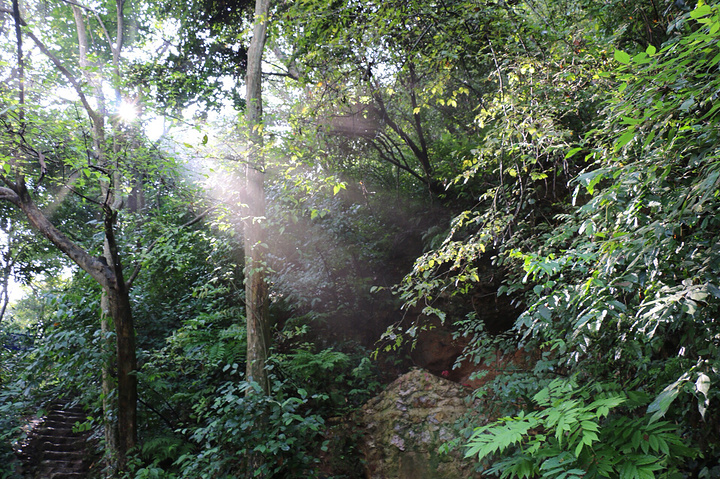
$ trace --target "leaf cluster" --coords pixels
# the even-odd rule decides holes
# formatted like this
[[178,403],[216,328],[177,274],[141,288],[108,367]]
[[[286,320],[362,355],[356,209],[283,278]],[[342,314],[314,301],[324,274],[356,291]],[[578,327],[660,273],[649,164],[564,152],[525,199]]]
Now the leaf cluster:
[[480,461],[493,459],[487,472],[505,477],[529,478],[533,477],[554,478],[607,477],[634,478],[654,478],[658,472],[671,477],[682,477],[677,468],[685,459],[693,457],[696,452],[686,446],[679,436],[676,425],[666,421],[654,421],[640,415],[627,414],[647,403],[647,395],[640,392],[622,392],[612,384],[578,386],[573,380],[557,379],[541,390],[533,398],[534,410],[511,417],[502,418],[486,426],[476,428],[467,445],[466,456],[477,456]]

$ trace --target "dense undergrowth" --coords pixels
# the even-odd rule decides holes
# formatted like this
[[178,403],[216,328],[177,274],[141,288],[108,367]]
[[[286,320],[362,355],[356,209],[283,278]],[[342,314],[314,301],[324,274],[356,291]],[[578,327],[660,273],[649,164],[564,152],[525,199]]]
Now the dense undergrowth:
[[[565,135],[574,145],[557,151],[556,162],[578,168],[567,185],[571,192],[545,210],[544,219],[536,219],[543,198],[535,198],[542,183],[517,180],[511,190],[518,208],[497,207],[498,191],[489,191],[486,206],[459,215],[442,248],[422,256],[400,290],[411,303],[450,286],[453,294],[462,294],[477,281],[476,252],[493,251],[495,265],[507,273],[498,293],[513,295],[524,306],[513,330],[520,345],[544,355],[529,374],[498,378],[491,398],[512,403],[511,415],[474,431],[466,452],[489,466],[488,472],[507,477],[714,477],[718,472],[715,392],[712,385],[717,382],[717,329],[714,315],[718,305],[716,201],[717,195],[717,122],[718,8],[701,2],[694,10],[674,16],[665,25],[665,35],[634,44],[592,44],[586,35],[578,50],[604,49],[590,77],[571,74],[587,88],[578,95],[599,94],[598,113],[581,135]],[[532,147],[548,156],[553,152],[546,128],[528,133],[525,123],[511,120],[501,102],[488,121],[508,122],[490,135],[509,134],[508,150]],[[475,355],[494,340],[477,338]],[[473,168],[459,179],[468,181],[485,169]],[[553,79],[567,77],[558,69]],[[534,107],[548,111],[540,101]]]
[[[283,100],[269,107],[277,130],[270,148],[267,227],[273,322],[269,395],[246,381],[242,238],[235,200],[211,198],[214,213],[187,228],[189,189],[164,178],[154,183],[151,220],[121,220],[121,235],[132,260],[144,267],[132,291],[139,357],[140,442],[124,478],[363,477],[356,433],[341,424],[407,365],[401,357],[422,329],[442,323],[469,344],[458,360],[479,365],[524,351],[528,358],[498,373],[474,393],[487,424],[469,424],[466,439],[445,445],[461,451],[488,477],[708,478],[720,476],[718,309],[720,305],[718,96],[720,91],[720,7],[714,2],[607,1],[507,2],[460,0],[429,5],[425,2],[293,2],[276,10],[277,49],[293,46],[294,83],[273,82],[268,88]],[[52,400],[74,400],[87,407],[87,427],[103,438],[101,371],[113,355],[99,326],[101,291],[85,276],[78,273],[45,284],[13,308],[0,337],[0,477],[13,477],[10,444],[22,438],[23,418]],[[512,302],[511,329],[487,323],[475,299],[489,296]],[[76,213],[77,228],[96,228],[94,221]],[[227,24],[207,39],[229,41]],[[140,239],[155,244],[151,255],[139,254]],[[25,334],[34,341],[20,344],[8,335]],[[208,156],[232,150],[218,145]]]

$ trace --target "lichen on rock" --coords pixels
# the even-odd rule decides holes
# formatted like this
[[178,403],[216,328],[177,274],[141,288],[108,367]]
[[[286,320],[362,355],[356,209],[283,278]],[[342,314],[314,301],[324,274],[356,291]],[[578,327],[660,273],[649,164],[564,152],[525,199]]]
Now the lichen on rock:
[[364,404],[358,423],[365,429],[361,448],[366,459],[367,477],[371,479],[464,479],[479,477],[479,473],[474,473],[474,463],[462,458],[462,452],[439,453],[440,446],[458,437],[454,423],[464,415],[470,413],[472,406],[467,399],[469,390],[458,384],[420,369],[415,369],[395,380],[383,393]]

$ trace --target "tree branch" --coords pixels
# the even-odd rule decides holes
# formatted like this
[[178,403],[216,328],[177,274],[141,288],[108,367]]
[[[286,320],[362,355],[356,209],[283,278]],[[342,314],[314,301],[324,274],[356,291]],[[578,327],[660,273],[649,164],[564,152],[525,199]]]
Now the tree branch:
[[[77,245],[55,227],[35,204],[30,197],[24,185],[20,185],[17,193],[11,190],[15,197],[15,202],[10,198],[3,198],[14,202],[24,213],[31,225],[97,281],[104,288],[114,287],[116,280],[115,274],[107,264],[92,256]],[[0,195],[6,192],[7,188],[0,188]]]
[[420,163],[426,177],[423,181],[429,185],[430,183],[432,173],[432,169],[427,156],[422,150],[412,139],[390,116],[381,95],[377,91],[372,95],[379,107],[382,118],[389,127],[398,134],[403,141],[411,150]]
[[[92,107],[82,89],[80,84],[74,76],[44,44],[41,40],[36,37],[32,32],[28,31],[27,36],[31,38],[41,51],[42,53],[46,55],[61,73],[62,75],[66,77],[78,95],[83,106],[90,117],[94,124],[102,119]],[[23,25],[27,25],[26,24],[23,20]]]
[[[199,214],[189,221],[183,224],[180,228],[183,229],[191,226],[197,223],[207,216],[207,215],[217,208],[213,206],[208,208],[203,212]],[[137,277],[142,267],[142,263],[138,262],[130,276],[126,282],[128,290],[131,288],[134,281]],[[159,243],[160,237],[154,240],[145,250],[144,255],[148,255],[154,248]]]
[[0,187],[0,200],[4,200],[9,201],[17,206],[19,203],[19,197],[15,191],[9,188],[5,187]]
[[284,64],[287,71],[287,73],[283,75],[291,78],[295,80],[299,80],[300,76],[300,72],[294,59],[289,57],[278,47],[274,45],[273,50],[274,55]]

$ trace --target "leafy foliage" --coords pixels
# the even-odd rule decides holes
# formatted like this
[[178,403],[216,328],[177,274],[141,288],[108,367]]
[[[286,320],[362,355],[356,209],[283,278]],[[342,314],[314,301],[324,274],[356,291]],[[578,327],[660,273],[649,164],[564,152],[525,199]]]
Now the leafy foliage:
[[[475,429],[467,445],[466,456],[477,456],[480,462],[501,455],[490,463],[489,473],[500,473],[500,477],[530,478],[535,477],[558,478],[593,477],[654,478],[657,471],[672,476],[678,474],[677,466],[685,459],[694,456],[695,451],[688,449],[678,435],[676,426],[670,422],[649,420],[641,415],[633,417],[631,412],[647,404],[647,395],[639,392],[624,393],[614,384],[597,384],[580,387],[571,380],[556,379],[532,397],[536,410],[513,417],[505,417],[489,425]],[[617,409],[625,409],[623,415]]]
[[[689,437],[714,458],[715,433],[692,426],[710,417],[717,372],[713,316],[717,310],[715,240],[717,117],[713,100],[717,85],[717,6],[700,3],[691,12],[677,12],[669,5],[665,17],[655,16],[655,23],[668,25],[666,34],[652,27],[644,40],[628,30],[607,38],[602,28],[590,29],[594,22],[605,23],[626,8],[618,3],[596,10],[591,4],[543,6],[548,10],[525,10],[521,2],[513,10],[533,34],[555,35],[556,42],[532,58],[533,48],[497,51],[498,93],[485,101],[477,119],[490,127],[454,182],[479,193],[480,205],[455,217],[443,245],[423,255],[398,289],[407,305],[425,304],[425,313],[445,317],[448,296],[462,297],[485,285],[486,263],[478,258],[492,258],[495,274],[501,276],[500,294],[509,294],[523,311],[514,328],[523,347],[543,349],[548,356],[536,369],[539,379],[527,378],[531,387],[558,373],[593,378],[601,397],[616,391],[615,380],[652,396],[645,419],[621,407],[603,420],[618,449],[637,455],[639,443],[624,446],[620,424],[627,421],[639,430],[662,430],[663,438],[679,445],[681,437]],[[494,446],[501,443],[509,459],[495,462],[493,472],[520,477],[558,473],[554,467],[541,467],[543,457],[563,460],[565,474],[653,475],[653,466],[637,471],[610,464],[596,473],[581,457],[586,446],[579,425],[572,448],[561,436],[554,436],[555,448],[544,457],[538,444],[532,445],[535,427],[555,428],[547,413],[531,410],[539,404],[524,395],[527,390],[504,387],[522,384],[508,376],[493,383],[496,399],[532,409],[515,420],[489,428],[497,435],[474,438],[475,452],[483,456],[499,451]],[[469,321],[462,327],[476,336],[466,356],[481,355],[486,332]],[[587,403],[573,403],[572,395],[565,398],[573,413],[605,417]],[[696,473],[709,474],[715,462],[711,459],[696,466]],[[679,430],[658,425],[662,417],[680,421]],[[589,109],[599,110],[595,119],[582,115]],[[577,15],[556,15],[567,7]],[[696,401],[674,401],[681,397],[694,397]],[[505,442],[491,442],[504,433]]]
[[[144,388],[155,392],[151,399],[154,409],[173,419],[170,424],[157,423],[153,438],[148,440],[135,469],[135,477],[158,473],[162,477],[174,477],[174,473],[200,477],[218,475],[222,477],[255,473],[252,456],[262,455],[262,474],[282,474],[287,477],[319,477],[319,455],[329,447],[329,440],[324,437],[327,428],[325,421],[328,416],[365,400],[370,392],[366,386],[370,368],[366,358],[353,367],[357,359],[339,351],[325,350],[316,354],[303,347],[292,354],[272,356],[269,361],[274,384],[270,395],[262,395],[256,387],[243,380],[243,355],[244,331],[234,326],[218,331],[222,319],[205,317],[189,321],[169,339],[169,346],[149,359],[140,378]],[[190,386],[184,390],[177,390],[174,384],[181,380]],[[208,348],[211,336],[221,338]]]
[[[272,17],[267,89],[276,93],[264,131],[273,145],[268,151],[268,265],[271,269],[275,351],[268,363],[273,391],[262,396],[243,378],[245,341],[239,224],[239,176],[226,175],[221,222],[186,225],[200,209],[195,190],[185,188],[175,161],[152,148],[119,149],[109,143],[102,150],[129,180],[122,184],[133,206],[117,215],[117,229],[129,270],[143,266],[132,293],[140,349],[143,443],[128,474],[135,477],[222,477],[259,474],[287,477],[320,477],[329,445],[329,418],[350,412],[378,390],[377,370],[362,347],[375,343],[378,329],[402,317],[436,316],[468,337],[463,359],[478,364],[502,349],[523,349],[532,360],[504,371],[479,391],[487,414],[507,416],[470,433],[466,451],[492,474],[508,477],[710,477],[718,469],[718,332],[716,317],[719,309],[718,200],[720,193],[718,118],[720,12],[717,3],[658,0],[561,1],[325,2],[306,0],[279,4]],[[86,120],[42,89],[58,83],[58,72],[37,60],[37,90],[29,89],[26,101],[27,146],[15,141],[20,118],[15,98],[2,90],[1,171],[26,173],[42,207],[52,208],[62,230],[97,255],[102,223],[88,207],[112,178],[105,169],[88,167],[91,132]],[[49,296],[46,302],[20,304],[15,313],[23,327],[35,324],[36,347],[20,354],[3,352],[2,365],[0,437],[17,437],[17,419],[31,396],[35,401],[70,390],[99,416],[98,371],[104,359],[98,325],[100,292],[79,274]],[[247,2],[202,2],[145,5],[132,15],[162,18],[184,35],[149,62],[138,56],[131,83],[174,113],[198,101],[197,116],[238,101],[245,60]],[[505,323],[517,320],[511,333],[492,336],[505,325],[486,324],[473,299],[497,294],[496,309],[507,299]],[[21,260],[27,281],[40,271],[56,271],[61,266],[39,241]],[[48,13],[49,32],[70,21],[57,7],[32,6],[32,14]],[[110,10],[100,5],[97,17],[87,20],[94,33]],[[229,142],[218,154],[236,164],[238,155]],[[396,289],[405,311],[385,291],[406,272]],[[75,194],[59,204],[52,200],[67,189],[69,177]],[[34,174],[40,151],[47,165],[45,177]],[[145,144],[128,127],[115,130],[138,144]],[[13,38],[3,36],[3,51],[10,55]],[[60,48],[62,60],[72,60],[72,49]],[[93,43],[92,56],[108,55]],[[75,41],[63,33],[59,46]],[[416,338],[416,325],[402,328]],[[400,330],[385,335],[399,342]]]
[[179,0],[150,6],[155,23],[165,23],[160,40],[165,43],[162,53],[150,59],[137,60],[131,67],[128,77],[129,82],[154,100],[158,109],[175,116],[190,105],[199,104],[203,106],[203,110],[220,109],[228,98],[238,108],[244,108],[245,99],[236,84],[231,85],[223,79],[230,78],[238,85],[244,76],[247,65],[247,43],[237,41],[247,24],[248,10],[251,3],[247,0]]
[[4,479],[14,477],[17,463],[13,447],[23,436],[21,429],[23,422],[23,416],[27,414],[32,407],[31,398],[23,381],[15,381],[12,373],[22,365],[21,354],[8,348],[4,337],[0,346],[0,462],[0,477]]

